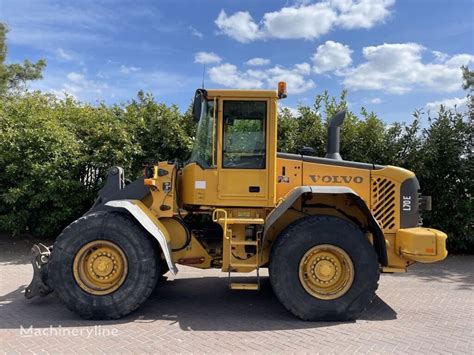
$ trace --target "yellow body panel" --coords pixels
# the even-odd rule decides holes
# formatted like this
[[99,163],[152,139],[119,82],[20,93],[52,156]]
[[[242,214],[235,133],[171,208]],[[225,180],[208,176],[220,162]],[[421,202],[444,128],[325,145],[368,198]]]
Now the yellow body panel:
[[218,199],[217,187],[218,185],[218,172],[217,168],[209,169],[203,169],[195,163],[190,163],[183,168],[181,172],[179,184],[180,197],[182,204],[189,205],[206,205],[208,206],[217,205]]
[[303,164],[303,177],[301,185],[304,186],[345,186],[350,188],[355,192],[367,203],[369,202],[370,198],[369,189],[370,171],[365,169],[360,169],[341,166],[327,165],[305,162]]
[[144,184],[150,186],[152,193],[151,209],[157,212],[157,217],[161,218],[166,217],[172,217],[177,209],[177,203],[175,186],[176,174],[176,166],[167,162],[159,162],[154,168],[154,174],[152,178],[145,179]]
[[447,256],[446,243],[447,235],[444,233],[435,229],[416,227],[418,228],[399,229],[396,234],[395,247],[403,258],[409,260],[426,263],[434,262],[442,260]]
[[[187,235],[184,228],[170,217],[190,214],[211,217],[222,227],[222,243],[217,251],[212,251],[193,233],[189,245],[172,253],[173,261],[201,268],[219,267],[224,271],[250,272],[258,266],[268,265],[272,245],[283,229],[298,219],[310,214],[326,214],[353,221],[357,220],[364,228],[369,222],[363,212],[344,194],[317,194],[303,206],[300,198],[267,230],[265,245],[258,245],[258,254],[248,253],[260,238],[267,216],[297,188],[301,186],[349,187],[364,201],[384,233],[389,265],[380,269],[387,272],[402,272],[414,262],[431,262],[441,260],[446,257],[446,235],[439,231],[417,227],[401,229],[401,188],[403,183],[415,176],[413,172],[398,167],[346,164],[321,160],[301,159],[299,155],[277,157],[276,147],[277,135],[277,92],[268,90],[207,90],[209,100],[213,100],[216,108],[214,115],[215,141],[211,144],[217,148],[212,157],[212,167],[204,168],[191,161],[177,173],[173,164],[159,163],[154,177],[146,182],[151,188],[151,195],[144,200],[149,212],[160,219],[174,250],[185,244]],[[266,101],[267,112],[265,130],[266,157],[264,169],[223,168],[223,105],[226,100],[246,100]],[[246,229],[250,225],[258,229],[256,241],[249,240]],[[169,173],[164,176],[157,176],[159,167]],[[168,182],[173,187],[170,192],[162,187]],[[372,242],[373,236],[367,232],[367,238]],[[249,191],[251,187],[258,187],[259,191]],[[163,210],[162,204],[173,208]],[[219,208],[219,214],[212,215]]]
[[277,176],[276,195],[277,201],[281,199],[290,191],[294,188],[301,186],[302,180],[302,172],[303,162],[297,160],[277,158],[277,165],[276,170]]
[[[388,268],[394,269],[396,270],[405,271],[407,267],[415,262],[402,258],[399,251],[396,247],[396,243],[395,242],[396,238],[396,234],[390,233],[385,233],[384,236],[385,238],[387,254],[389,263]],[[397,272],[395,271],[389,271],[392,272]]]
[[[182,171],[179,188],[183,204],[195,204],[212,211],[214,207],[225,207],[229,214],[229,224],[233,224],[231,215],[236,212],[235,206],[244,205],[249,209],[239,211],[238,219],[264,219],[273,208],[295,187],[306,185],[315,186],[347,186],[361,196],[373,213],[377,213],[378,202],[385,203],[384,196],[379,196],[375,188],[377,179],[383,179],[385,186],[393,186],[393,208],[384,210],[390,223],[385,226],[382,214],[379,222],[385,234],[388,260],[388,266],[381,271],[402,272],[413,262],[431,262],[444,259],[447,254],[444,239],[446,234],[427,233],[417,227],[414,235],[406,236],[411,229],[400,230],[400,183],[414,176],[412,172],[399,168],[390,166],[376,170],[370,170],[276,158],[277,175],[275,180],[276,200],[273,205],[267,200],[242,196],[236,199],[224,198],[217,193],[219,169],[202,169],[196,164],[189,164]],[[269,243],[262,247],[262,254],[259,260],[259,266],[268,264],[272,242],[286,226],[307,214],[323,213],[347,219],[346,215],[338,212],[332,208],[308,208],[300,212],[292,210],[284,214],[271,229],[268,233]],[[317,197],[317,203],[333,206],[359,220],[364,218],[358,210],[352,209],[344,196],[322,195]],[[203,262],[193,266],[207,268],[210,264],[210,256],[193,236],[194,247],[178,253],[173,253],[173,260],[179,263],[180,259],[203,256]],[[434,255],[421,255],[415,245],[424,246],[427,240],[434,239],[438,246]],[[244,240],[245,226],[231,226],[230,230],[237,240]],[[221,266],[223,271],[227,271],[230,263],[228,254],[224,252]],[[235,170],[234,181],[248,181],[239,174],[246,174],[246,171]],[[238,266],[235,269],[241,272],[250,272],[255,268],[251,266]],[[241,257],[245,256],[244,247],[237,247],[235,253]],[[224,251],[230,247],[224,237],[222,249]],[[248,260],[248,265],[257,263],[253,257]],[[295,208],[299,208],[299,201],[295,201]],[[162,195],[153,200],[161,201]]]
[[[390,267],[405,267],[412,264],[401,257],[399,250],[396,249],[395,242],[395,233],[400,229],[401,225],[400,216],[401,216],[400,209],[401,203],[400,199],[401,191],[401,184],[408,179],[415,177],[414,173],[408,170],[402,168],[391,166],[387,166],[382,169],[372,171],[371,176],[371,197],[369,206],[373,214],[384,232],[386,241],[388,258]],[[391,201],[389,206],[387,203]]]
[[175,263],[188,265],[199,268],[210,268],[212,259],[205,249],[193,235],[191,235],[191,241],[186,248],[182,249],[186,242],[186,231],[182,225],[173,218],[164,218],[160,219],[170,235],[172,236],[171,244],[172,250],[172,258]]
[[163,234],[165,238],[168,243],[171,243],[171,238],[167,228],[164,225],[162,220],[157,218],[156,211],[157,210],[151,209],[145,205],[142,201],[136,200],[130,200],[130,202],[140,208],[151,221]]

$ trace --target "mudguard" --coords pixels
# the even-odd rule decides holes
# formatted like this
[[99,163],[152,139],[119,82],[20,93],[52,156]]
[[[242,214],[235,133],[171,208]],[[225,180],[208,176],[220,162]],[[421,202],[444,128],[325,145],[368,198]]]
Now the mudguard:
[[127,210],[143,228],[149,232],[158,242],[161,248],[169,269],[173,276],[177,274],[178,270],[172,259],[171,252],[170,235],[164,226],[150,211],[140,200],[113,200],[105,203],[105,206]]
[[297,200],[301,196],[306,193],[315,194],[345,194],[349,195],[366,217],[369,223],[370,229],[374,238],[374,248],[378,256],[379,261],[381,265],[385,266],[388,264],[388,260],[385,242],[385,238],[383,232],[367,206],[360,196],[355,191],[350,188],[342,186],[301,186],[295,188],[288,193],[282,203],[279,204],[268,216],[265,222],[263,238],[263,242],[265,241],[267,232],[270,228]]

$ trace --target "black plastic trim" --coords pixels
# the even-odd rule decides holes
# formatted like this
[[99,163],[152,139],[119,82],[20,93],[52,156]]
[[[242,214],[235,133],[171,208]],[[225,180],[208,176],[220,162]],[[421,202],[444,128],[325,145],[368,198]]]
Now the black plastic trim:
[[127,185],[123,185],[125,180],[123,169],[120,167],[114,167],[110,169],[104,187],[99,191],[99,195],[91,209],[85,214],[89,214],[101,210],[110,210],[114,208],[104,205],[109,201],[113,200],[130,199],[142,200],[150,191],[149,187],[144,184],[144,178],[142,177]]
[[420,221],[419,200],[419,192],[420,186],[417,177],[413,177],[406,180],[401,184],[400,191],[400,228],[406,228],[415,227],[419,225]]

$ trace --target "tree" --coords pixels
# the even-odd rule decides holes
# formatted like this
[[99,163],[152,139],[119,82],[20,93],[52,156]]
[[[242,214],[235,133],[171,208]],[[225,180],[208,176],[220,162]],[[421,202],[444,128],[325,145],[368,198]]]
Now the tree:
[[179,108],[175,105],[168,106],[162,103],[157,103],[152,95],[140,91],[136,99],[124,106],[122,110],[116,110],[121,113],[118,118],[124,122],[128,130],[132,133],[135,146],[140,148],[134,158],[131,169],[131,178],[142,174],[144,166],[161,161],[177,159],[181,161],[187,160],[191,151],[192,145],[192,139],[190,135],[194,130],[190,121],[189,111],[184,115],[180,113]]
[[423,144],[418,155],[420,161],[418,167],[414,169],[419,179],[423,192],[433,196],[433,210],[423,215],[426,224],[444,231],[448,234],[448,246],[450,251],[474,253],[474,236],[473,232],[474,220],[474,201],[472,197],[474,193],[474,180],[472,176],[474,169],[474,158],[472,150],[472,139],[474,132],[474,127],[466,118],[466,114],[452,111],[442,107],[435,118],[429,118],[430,125],[423,131]]
[[468,90],[472,92],[474,89],[474,71],[471,71],[467,66],[463,66],[461,67],[463,74],[463,88],[464,90]]
[[468,109],[469,117],[471,121],[474,120],[474,96],[471,94],[474,90],[474,71],[471,71],[467,66],[463,66],[461,67],[463,74],[463,89],[468,91],[467,97],[468,103]]
[[8,91],[12,90],[23,89],[26,84],[29,81],[37,80],[42,78],[42,73],[46,65],[46,63],[42,58],[35,63],[25,59],[22,64],[15,63],[9,64],[5,64],[7,52],[6,36],[8,29],[4,23],[0,23],[0,95],[4,95]]

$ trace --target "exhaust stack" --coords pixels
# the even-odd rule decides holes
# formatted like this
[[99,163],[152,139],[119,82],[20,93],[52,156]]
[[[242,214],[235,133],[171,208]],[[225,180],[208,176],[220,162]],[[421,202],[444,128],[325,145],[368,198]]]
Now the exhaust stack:
[[340,129],[342,124],[343,124],[346,113],[346,110],[341,110],[330,120],[328,130],[327,148],[327,152],[325,157],[328,158],[338,160],[342,160],[340,153]]

